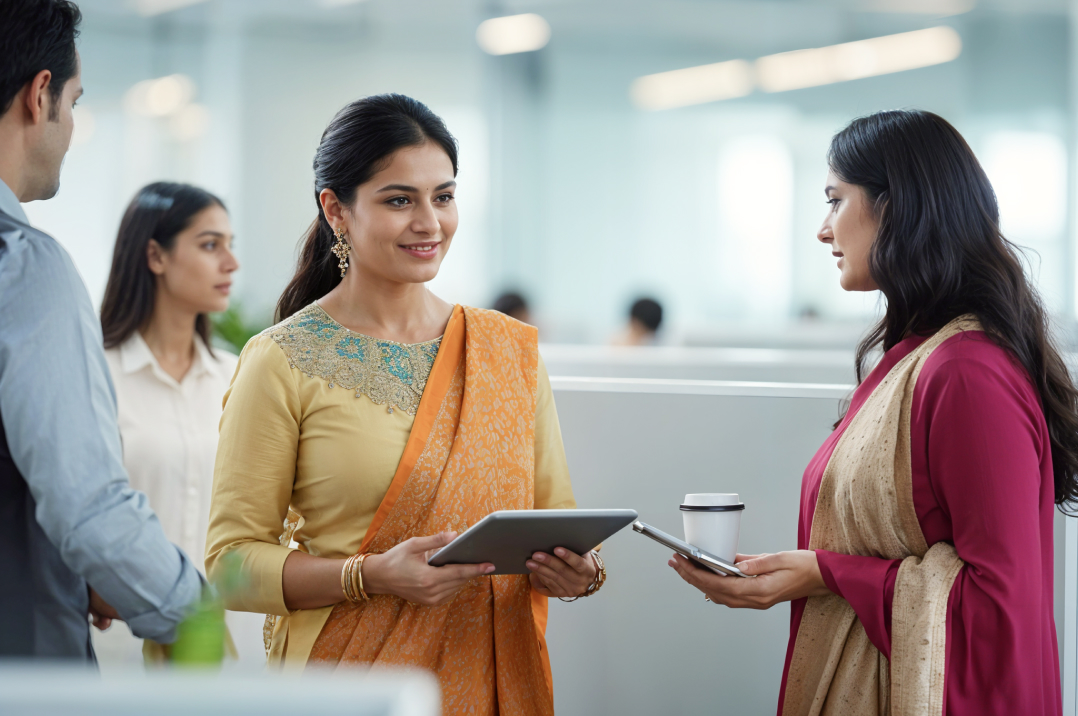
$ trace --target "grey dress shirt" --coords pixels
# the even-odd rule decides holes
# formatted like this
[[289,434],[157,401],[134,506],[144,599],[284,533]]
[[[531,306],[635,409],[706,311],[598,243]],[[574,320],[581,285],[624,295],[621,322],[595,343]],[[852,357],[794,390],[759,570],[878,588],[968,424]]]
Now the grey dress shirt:
[[87,620],[88,584],[116,609],[135,635],[167,643],[175,639],[175,628],[201,594],[202,578],[187,556],[168,541],[145,496],[130,487],[122,462],[115,396],[103,351],[101,328],[85,287],[66,251],[54,239],[30,226],[14,193],[0,180],[0,570],[0,655],[93,658]]

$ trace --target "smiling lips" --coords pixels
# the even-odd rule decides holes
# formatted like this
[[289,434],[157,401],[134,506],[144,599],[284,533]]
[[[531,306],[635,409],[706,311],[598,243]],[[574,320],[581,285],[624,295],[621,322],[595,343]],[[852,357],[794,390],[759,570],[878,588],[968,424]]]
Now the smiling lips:
[[402,250],[411,255],[418,258],[431,258],[437,255],[437,249],[441,242],[439,241],[423,242],[399,246]]

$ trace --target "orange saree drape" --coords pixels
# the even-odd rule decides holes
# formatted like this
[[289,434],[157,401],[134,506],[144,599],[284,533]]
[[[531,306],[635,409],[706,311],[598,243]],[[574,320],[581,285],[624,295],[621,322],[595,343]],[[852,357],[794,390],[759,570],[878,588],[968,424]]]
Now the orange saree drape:
[[[449,323],[429,378],[401,462],[359,550],[379,554],[407,539],[448,530],[462,531],[495,510],[532,508],[534,503],[534,437],[538,355],[536,330],[492,311],[457,306]],[[553,715],[551,672],[544,638],[547,600],[533,591],[526,575],[482,576],[466,584],[451,603],[437,607],[418,606],[392,595],[377,595],[361,604],[340,603],[333,610],[312,649],[308,664],[403,666],[425,668],[435,673],[443,690],[443,713]]]

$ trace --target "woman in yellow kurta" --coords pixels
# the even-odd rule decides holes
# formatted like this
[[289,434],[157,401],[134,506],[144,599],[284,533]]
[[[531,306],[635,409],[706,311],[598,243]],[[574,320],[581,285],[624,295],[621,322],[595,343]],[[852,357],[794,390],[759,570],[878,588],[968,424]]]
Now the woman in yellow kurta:
[[456,143],[440,120],[420,103],[397,94],[362,99],[345,107],[328,126],[315,157],[315,187],[321,213],[308,234],[297,273],[277,307],[284,320],[250,341],[242,353],[222,418],[207,550],[209,578],[219,577],[227,554],[239,556],[248,586],[229,597],[229,608],[277,615],[270,648],[270,662],[299,667],[309,663],[407,665],[431,669],[441,680],[445,713],[552,714],[550,670],[544,640],[547,597],[574,598],[596,592],[605,574],[597,554],[533,554],[529,576],[490,576],[493,564],[428,567],[425,556],[495,509],[575,508],[549,381],[538,354],[535,329],[497,313],[447,304],[427,290],[455,233]]

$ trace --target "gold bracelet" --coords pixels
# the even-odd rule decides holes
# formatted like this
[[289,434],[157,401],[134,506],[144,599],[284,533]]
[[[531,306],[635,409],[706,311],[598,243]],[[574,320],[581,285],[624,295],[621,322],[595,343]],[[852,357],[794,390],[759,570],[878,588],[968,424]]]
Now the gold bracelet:
[[342,590],[346,599],[351,603],[355,603],[358,601],[355,596],[352,586],[351,569],[353,563],[356,558],[355,554],[346,560],[342,568],[342,577],[341,575]]
[[371,598],[363,589],[363,561],[372,555],[368,554],[360,554],[356,562],[356,574],[359,578],[359,595],[364,602],[370,602]]
[[583,597],[588,597],[598,592],[606,581],[607,574],[604,563],[601,557],[594,549],[590,554],[594,559],[598,570],[593,581],[583,593],[573,598],[565,598],[559,597],[559,600],[569,603]]

